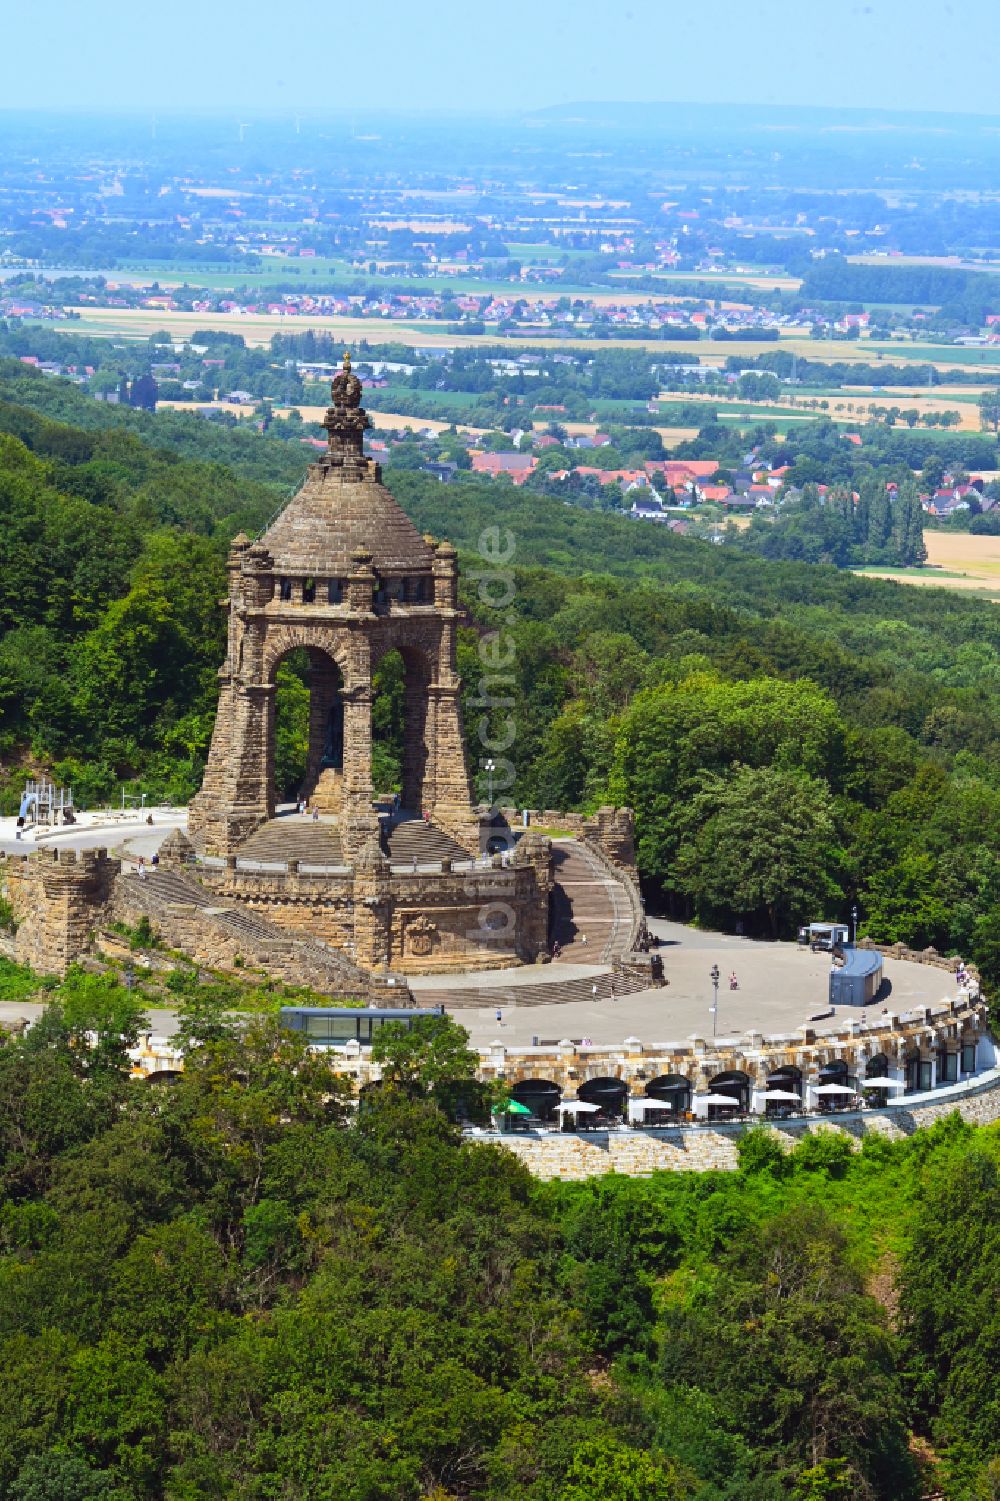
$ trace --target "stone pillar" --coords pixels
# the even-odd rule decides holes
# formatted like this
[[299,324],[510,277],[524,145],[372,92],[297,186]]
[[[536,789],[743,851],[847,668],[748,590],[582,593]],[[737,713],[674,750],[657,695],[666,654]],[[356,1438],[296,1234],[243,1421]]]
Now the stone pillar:
[[524,835],[515,848],[511,868],[529,867],[533,871],[535,890],[534,900],[519,904],[517,942],[519,956],[527,962],[534,962],[540,958],[548,960],[549,899],[552,886],[552,846],[549,837],[529,832]]
[[275,689],[273,684],[233,684],[224,687],[202,790],[190,803],[189,830],[206,853],[226,854],[247,838],[274,814],[273,772],[274,708]]
[[351,613],[370,615],[373,610],[373,598],[375,583],[375,576],[372,564],[372,554],[364,548],[358,548],[353,551],[351,557],[351,571],[348,576],[347,603]]
[[221,688],[219,706],[202,789],[190,803],[189,832],[199,846],[208,853],[227,854],[273,814],[273,741],[274,685],[262,681],[264,629],[261,613],[274,594],[273,562],[266,548],[256,543],[240,553],[238,574],[231,554],[230,655],[220,672]]
[[365,836],[356,853],[353,891],[354,915],[355,963],[369,970],[381,968],[390,964],[392,888],[389,862],[380,851],[377,829]]
[[425,782],[425,798],[432,821],[441,827],[473,854],[479,850],[479,826],[472,805],[459,699],[460,687],[457,678],[450,684],[432,684],[428,689],[427,726],[433,738],[429,759],[433,775]]
[[431,753],[433,722],[429,709],[427,676],[411,660],[407,660],[404,684],[404,748],[402,774],[402,803],[405,808],[420,812],[427,806],[426,790],[433,786],[433,766]]
[[435,673],[427,692],[426,733],[428,752],[424,799],[432,820],[474,854],[479,849],[479,827],[473,811],[460,708],[460,680],[456,671],[457,577],[457,553],[450,543],[442,542],[436,547],[433,565],[434,599],[440,625]]

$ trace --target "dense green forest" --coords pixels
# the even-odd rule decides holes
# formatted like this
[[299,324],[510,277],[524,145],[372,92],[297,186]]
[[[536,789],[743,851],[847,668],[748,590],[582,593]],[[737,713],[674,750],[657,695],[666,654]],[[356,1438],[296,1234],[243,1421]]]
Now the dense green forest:
[[961,321],[967,321],[978,327],[993,308],[994,290],[989,274],[930,265],[895,266],[891,265],[854,264],[836,253],[809,267],[803,278],[799,294],[806,300],[842,300],[848,302],[915,304],[941,308],[942,312]]
[[108,976],[71,976],[28,1036],[0,1043],[0,1496],[5,1501],[530,1501],[917,1501],[931,1475],[949,1501],[989,1501],[999,1484],[994,1292],[1000,1271],[998,1133],[950,1120],[895,1145],[869,1136],[856,1156],[843,1135],[811,1131],[788,1157],[765,1130],[741,1139],[741,1171],[540,1186],[511,1155],[461,1136],[449,1120],[450,1102],[474,1087],[464,1031],[442,1017],[377,1044],[385,1078],[354,1117],[324,1061],[263,1017],[234,1033],[217,1009],[181,1009],[181,1031],[192,1043],[185,1072],[172,1088],[131,1084],[122,1046],[141,1024],[140,1001]]
[[[988,981],[1000,980],[1000,867],[1000,619],[992,606],[942,591],[913,590],[803,563],[771,562],[481,479],[444,486],[419,473],[389,469],[388,483],[421,530],[452,538],[462,551],[468,619],[459,648],[467,697],[478,695],[483,669],[477,646],[483,630],[499,629],[511,643],[517,738],[495,783],[501,799],[534,806],[589,809],[609,798],[637,809],[640,868],[654,908],[763,934],[786,934],[801,918],[845,913],[857,900],[863,929],[880,939],[933,945],[977,958]],[[121,779],[138,779],[150,797],[187,798],[197,786],[214,714],[217,668],[223,654],[222,567],[227,541],[239,525],[255,532],[287,497],[309,456],[299,445],[177,416],[162,418],[100,406],[75,389],[15,368],[0,416],[0,495],[5,515],[0,562],[0,735],[10,803],[23,765],[46,764],[85,801],[114,796]],[[483,529],[500,526],[514,538],[514,599],[500,612],[481,602],[471,575]],[[287,683],[283,762],[292,767],[304,717],[302,683]],[[386,681],[380,716],[386,722],[398,684]],[[391,778],[393,725],[385,722],[386,775]]]

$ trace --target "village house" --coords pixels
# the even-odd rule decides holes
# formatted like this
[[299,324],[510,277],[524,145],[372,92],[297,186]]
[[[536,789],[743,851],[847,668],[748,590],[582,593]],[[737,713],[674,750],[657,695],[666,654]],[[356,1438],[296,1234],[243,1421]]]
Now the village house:
[[516,452],[486,453],[470,450],[472,473],[487,475],[492,478],[507,476],[517,485],[523,484],[535,470],[538,461],[532,454]]

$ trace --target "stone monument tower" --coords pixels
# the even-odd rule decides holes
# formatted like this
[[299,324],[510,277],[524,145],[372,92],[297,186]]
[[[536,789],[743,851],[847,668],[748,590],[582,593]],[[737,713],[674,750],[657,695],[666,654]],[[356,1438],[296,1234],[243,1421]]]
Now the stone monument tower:
[[363,454],[363,435],[370,424],[361,404],[362,387],[345,354],[342,371],[333,379],[327,416],[328,450],[310,469],[300,490],[257,542],[238,535],[229,551],[228,650],[222,669],[219,707],[202,789],[191,804],[189,832],[202,853],[230,855],[275,814],[275,683],[278,666],[289,652],[304,647],[311,661],[309,748],[304,794],[320,812],[337,818],[345,862],[353,865],[378,834],[372,779],[373,675],[387,652],[398,651],[404,664],[405,739],[402,802],[472,852],[478,849],[478,825],[472,807],[461,723],[456,665],[457,563],[454,547],[422,537],[381,482],[380,468]]

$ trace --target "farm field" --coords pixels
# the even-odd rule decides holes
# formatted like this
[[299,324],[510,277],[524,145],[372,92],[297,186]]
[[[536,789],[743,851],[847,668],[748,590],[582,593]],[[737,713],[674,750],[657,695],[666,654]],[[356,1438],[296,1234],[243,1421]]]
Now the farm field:
[[[318,257],[303,259],[290,258],[270,260],[257,269],[239,264],[208,263],[202,270],[197,263],[153,261],[127,263],[115,269],[49,268],[38,272],[55,283],[63,276],[104,276],[110,283],[125,286],[144,286],[154,279],[167,291],[185,286],[220,291],[293,287],[297,292],[342,293],[362,282],[367,286],[391,288],[413,295],[452,293],[456,295],[543,298],[565,296],[585,298],[595,306],[640,306],[650,303],[676,303],[686,300],[667,291],[636,290],[625,285],[610,291],[573,282],[571,277],[552,284],[520,283],[486,277],[423,276],[410,279],[381,269],[374,274],[358,270],[342,259]],[[719,305],[726,310],[741,310],[751,306],[747,301],[719,299]],[[734,280],[733,288],[752,285]]]
[[[791,407],[787,398],[774,402],[729,402],[706,393],[660,393],[658,400],[664,403],[682,401],[686,404],[703,404],[716,410],[722,422],[730,418],[754,418],[789,423],[815,420],[817,416],[828,416],[839,425],[856,428],[867,420],[869,407],[899,406],[918,410],[922,415],[953,411],[960,412],[960,421],[951,431],[979,432],[978,388],[960,388],[962,396],[941,396],[942,387],[934,387],[935,395],[931,397],[921,394],[920,388],[885,388],[878,391],[855,387],[815,389],[802,387],[795,397],[796,407]],[[808,403],[821,400],[829,402],[826,409],[813,409]]]
[[1000,537],[970,535],[966,533],[925,531],[924,539],[928,554],[928,566],[920,569],[871,569],[855,570],[869,577],[882,577],[924,587],[940,587],[965,591],[980,591],[1000,603]]
[[[371,410],[366,408],[373,428],[387,430],[428,430],[438,433],[446,430],[452,425],[439,419],[419,418],[398,413]],[[252,406],[235,406],[223,401],[206,402],[165,401],[158,403],[158,411],[195,411],[209,407],[232,414],[243,420],[249,419],[254,411]],[[667,446],[690,440],[697,435],[697,427],[659,426],[651,429],[658,432]],[[296,408],[305,422],[321,423],[327,409],[325,405],[310,405],[298,403]],[[598,431],[598,423],[567,421],[563,425],[571,435],[592,435]],[[458,431],[477,436],[487,430],[460,422]],[[272,403],[277,416],[289,410],[279,403]]]
[[910,255],[905,254],[888,257],[870,253],[868,254],[849,255],[845,258],[853,264],[886,267],[903,267],[932,266],[947,269],[993,272],[1000,272],[1000,264],[964,259],[958,256]]
[[574,340],[544,332],[510,340],[492,330],[482,335],[448,334],[438,325],[401,320],[340,317],[288,317],[280,315],[221,313],[192,313],[151,309],[107,309],[81,308],[71,328],[53,324],[57,330],[128,339],[147,339],[151,333],[163,329],[179,337],[188,337],[195,328],[210,328],[241,333],[249,345],[266,346],[274,334],[311,330],[351,341],[396,342],[409,346],[478,347],[508,344],[513,348],[628,348],[690,356],[696,354],[704,366],[720,368],[730,356],[753,356],[773,352],[777,347],[801,357],[839,362],[847,358],[861,360],[880,350],[897,362],[982,370],[983,364],[1000,365],[1000,349],[970,352],[939,346],[865,344],[846,347],[843,341],[815,340],[792,330],[783,330],[781,340],[681,341],[652,336],[633,339]]
[[[801,278],[782,273],[769,274],[761,272],[719,271],[659,271],[651,273],[657,280],[668,281],[696,282],[758,289],[796,291],[801,285]],[[611,272],[611,277],[624,279],[639,273]]]
[[[374,411],[366,408],[372,426],[377,429],[398,429],[429,430],[437,433],[447,430],[452,424],[437,419],[421,418],[390,412]],[[201,411],[210,408],[231,414],[244,421],[252,417],[255,408],[251,405],[237,406],[222,400],[210,402],[160,401],[157,405],[157,411]],[[296,403],[294,407],[300,414],[305,423],[321,423],[327,411],[326,405],[311,405]],[[280,417],[290,409],[278,402],[272,402],[274,414]],[[486,430],[461,424],[460,429],[471,434],[478,434]]]

